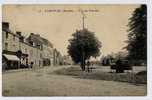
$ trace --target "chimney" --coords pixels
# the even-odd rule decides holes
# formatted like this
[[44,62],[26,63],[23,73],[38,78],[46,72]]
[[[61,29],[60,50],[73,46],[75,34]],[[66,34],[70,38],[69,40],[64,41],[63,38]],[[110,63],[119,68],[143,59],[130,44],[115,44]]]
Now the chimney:
[[19,36],[21,36],[21,32],[17,31],[16,34]]
[[40,34],[36,34],[37,37],[40,37]]
[[9,23],[7,22],[2,22],[2,29],[9,29]]
[[34,35],[34,33],[30,33],[30,35]]
[[15,33],[19,36],[20,42],[24,42],[24,35],[23,37],[20,31],[18,31]]

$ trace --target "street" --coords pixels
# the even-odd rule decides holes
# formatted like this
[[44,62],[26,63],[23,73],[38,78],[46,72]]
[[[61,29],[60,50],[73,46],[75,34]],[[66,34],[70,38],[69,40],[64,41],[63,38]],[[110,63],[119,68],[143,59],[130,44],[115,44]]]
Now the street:
[[2,80],[2,86],[3,96],[131,96],[146,95],[146,85],[133,85],[128,83],[109,81],[99,80],[83,79],[75,78],[71,76],[62,75],[58,75],[51,73],[54,71],[63,68],[67,68],[71,66],[59,66],[57,67],[47,67],[37,70],[22,71],[14,72],[7,72],[3,73]]
[[2,89],[2,95],[5,96],[147,96],[147,68],[149,64],[147,62],[147,7],[149,5],[139,3],[134,5],[130,4],[124,5],[100,5],[96,4],[90,5],[91,4],[83,5],[79,4],[73,5],[51,5],[53,4],[45,5],[20,5],[16,4],[12,5],[3,4],[2,17]]

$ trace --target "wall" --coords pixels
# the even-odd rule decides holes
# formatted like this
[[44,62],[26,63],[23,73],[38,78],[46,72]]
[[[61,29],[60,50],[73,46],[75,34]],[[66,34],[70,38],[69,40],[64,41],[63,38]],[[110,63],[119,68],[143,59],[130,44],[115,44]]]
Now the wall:
[[29,45],[26,43],[21,42],[21,49],[22,53],[28,54],[28,62],[30,65],[32,61],[33,62],[33,66],[36,67],[42,67],[43,65],[43,58],[42,60],[43,56],[42,50],[38,49],[35,47],[33,47]]
[[2,31],[2,49],[5,50],[6,50],[5,47],[5,43],[8,43],[8,46],[7,50],[15,52],[18,50],[19,50],[19,39],[15,34],[9,33],[8,34],[8,38],[6,38],[6,31]]

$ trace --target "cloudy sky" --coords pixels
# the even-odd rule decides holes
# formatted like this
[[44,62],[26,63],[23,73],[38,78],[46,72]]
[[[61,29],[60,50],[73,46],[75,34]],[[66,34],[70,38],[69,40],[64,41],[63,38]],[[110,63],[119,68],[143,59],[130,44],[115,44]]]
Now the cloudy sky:
[[101,51],[103,55],[106,55],[112,52],[117,52],[122,51],[122,48],[126,45],[124,41],[127,40],[127,28],[128,20],[131,16],[132,12],[140,5],[3,5],[2,12],[2,20],[10,23],[10,28],[13,32],[20,31],[21,31],[24,36],[28,36],[31,33],[36,33],[47,39],[51,42],[53,43],[54,47],[58,49],[61,53],[62,55],[67,54],[67,50],[68,40],[69,39],[71,38],[71,34],[75,32],[76,29],[82,29],[82,15],[80,11],[80,9],[84,11],[86,16],[85,21],[85,27],[89,30],[93,32],[95,32],[97,38],[102,42],[102,46]]

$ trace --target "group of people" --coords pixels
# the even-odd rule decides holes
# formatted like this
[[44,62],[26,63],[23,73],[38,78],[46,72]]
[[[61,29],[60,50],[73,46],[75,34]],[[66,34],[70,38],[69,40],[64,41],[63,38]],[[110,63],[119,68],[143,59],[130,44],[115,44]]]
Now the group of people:
[[[88,72],[92,71],[92,67],[89,66],[94,66],[92,65],[94,64],[89,61],[88,60],[86,64],[87,68],[87,72]],[[90,69],[91,69],[91,70],[90,71]]]

